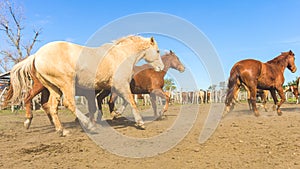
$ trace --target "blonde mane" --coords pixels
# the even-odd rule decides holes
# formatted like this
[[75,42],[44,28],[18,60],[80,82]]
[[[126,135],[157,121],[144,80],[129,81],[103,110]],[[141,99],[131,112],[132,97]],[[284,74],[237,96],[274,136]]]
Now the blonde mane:
[[142,50],[149,48],[150,44],[150,39],[135,35],[130,35],[123,37],[114,41],[113,42],[114,45],[126,45],[134,43],[138,44],[140,45],[135,45],[137,49]]

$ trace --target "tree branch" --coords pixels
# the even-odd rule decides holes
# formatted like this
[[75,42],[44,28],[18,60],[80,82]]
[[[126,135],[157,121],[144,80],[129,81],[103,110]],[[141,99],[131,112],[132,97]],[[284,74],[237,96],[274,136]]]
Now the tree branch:
[[[14,21],[16,26],[17,26],[17,35],[15,40],[14,41],[15,47],[16,47],[20,58],[22,58],[22,53],[20,45],[21,36],[21,32],[22,28],[21,29],[20,23],[16,18],[16,17],[11,6],[9,6],[9,11]],[[12,31],[11,32],[12,34]]]
[[33,47],[36,42],[37,41],[39,41],[37,39],[40,33],[40,31],[34,31],[35,34],[31,44],[27,47],[26,46],[26,50],[27,54],[26,57],[30,56],[31,52],[31,51]]

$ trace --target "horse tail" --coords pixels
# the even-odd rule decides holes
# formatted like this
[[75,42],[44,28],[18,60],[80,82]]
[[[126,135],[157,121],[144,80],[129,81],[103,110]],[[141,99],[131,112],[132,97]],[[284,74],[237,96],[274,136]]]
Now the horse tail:
[[233,97],[235,100],[235,95],[238,90],[238,88],[240,84],[240,75],[238,67],[236,65],[231,69],[230,76],[228,82],[228,88],[226,97],[225,102],[225,103],[227,106],[231,104]]
[[6,104],[9,101],[13,103],[18,103],[22,100],[24,91],[26,94],[31,88],[31,71],[34,61],[34,55],[32,55],[30,56],[24,60],[16,64],[13,68],[10,73],[10,85],[7,96],[5,100]]

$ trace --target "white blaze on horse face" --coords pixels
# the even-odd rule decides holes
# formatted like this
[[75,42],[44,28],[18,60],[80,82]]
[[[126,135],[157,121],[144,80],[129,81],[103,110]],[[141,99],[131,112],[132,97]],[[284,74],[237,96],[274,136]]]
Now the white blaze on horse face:
[[151,41],[150,44],[149,48],[146,50],[145,51],[145,58],[144,56],[145,61],[149,63],[153,68],[154,66],[155,71],[162,71],[164,69],[164,65],[161,59],[159,49],[156,42],[152,37],[150,40]]

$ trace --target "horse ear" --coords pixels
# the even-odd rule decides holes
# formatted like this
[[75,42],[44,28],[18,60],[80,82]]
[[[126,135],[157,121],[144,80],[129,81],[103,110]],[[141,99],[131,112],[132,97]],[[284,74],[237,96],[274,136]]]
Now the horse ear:
[[174,51],[170,50],[170,54],[173,54],[173,52]]
[[155,43],[154,37],[151,37],[150,40],[151,45],[154,45]]
[[290,55],[293,54],[293,53],[290,49],[289,52]]

